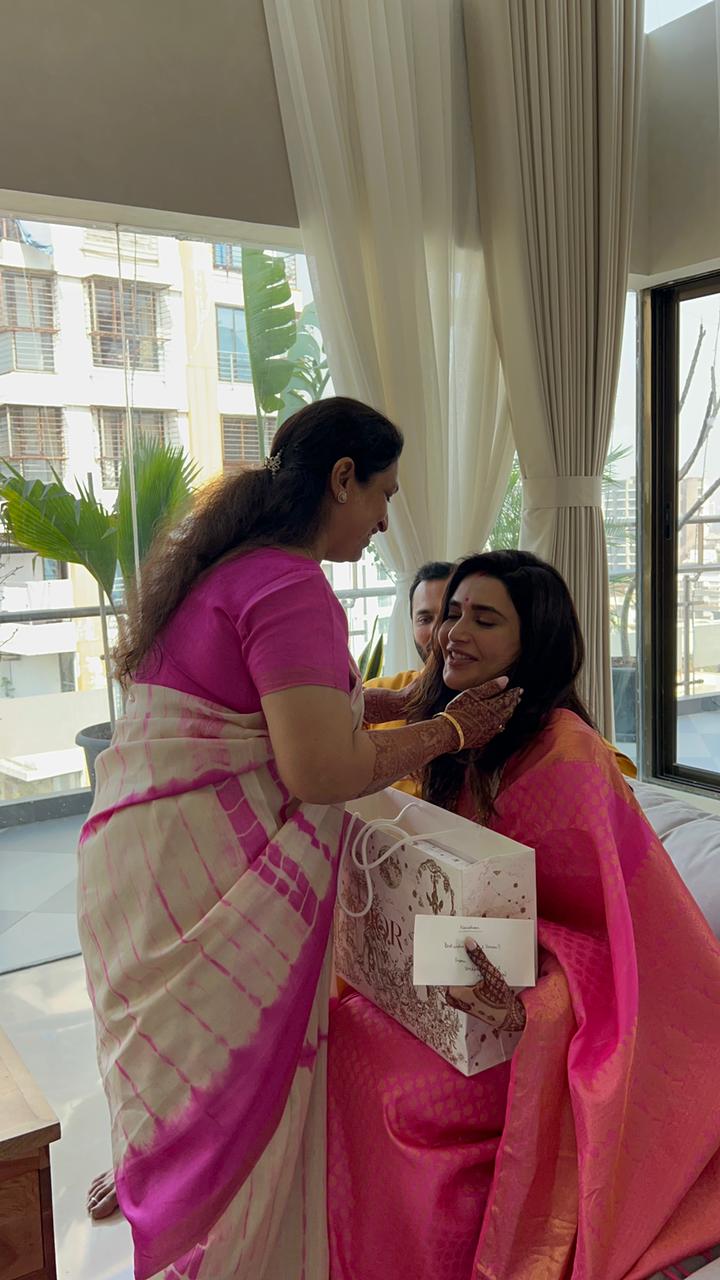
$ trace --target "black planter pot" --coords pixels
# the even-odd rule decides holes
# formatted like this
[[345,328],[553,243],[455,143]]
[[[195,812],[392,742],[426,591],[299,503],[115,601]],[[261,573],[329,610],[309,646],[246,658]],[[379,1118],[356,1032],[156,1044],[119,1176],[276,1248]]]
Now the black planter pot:
[[93,797],[95,792],[95,762],[100,753],[110,746],[112,732],[110,722],[88,726],[77,733],[75,743],[84,749],[91,790]]

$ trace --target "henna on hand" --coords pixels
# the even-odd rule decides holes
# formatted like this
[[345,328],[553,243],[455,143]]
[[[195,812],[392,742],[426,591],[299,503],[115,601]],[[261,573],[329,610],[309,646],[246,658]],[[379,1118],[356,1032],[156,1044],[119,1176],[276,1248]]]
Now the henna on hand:
[[495,1030],[522,1031],[526,1024],[526,1011],[519,996],[510,988],[500,972],[489,960],[480,946],[471,939],[466,939],[465,945],[469,956],[481,975],[479,983],[472,987],[447,988],[445,995],[446,1001],[451,1007],[479,1018]]
[[[420,773],[425,766],[440,755],[456,752],[463,747],[478,748],[486,745],[497,733],[502,731],[513,713],[522,695],[522,690],[514,689],[506,692],[507,679],[503,677],[461,693],[448,704],[449,718],[440,716],[399,729],[370,731],[367,735],[375,749],[375,762],[370,782],[359,795],[370,795],[403,778]],[[453,720],[458,722],[463,736],[461,740]]]
[[369,731],[367,736],[375,748],[375,761],[371,780],[361,795],[369,795],[381,790],[399,780],[420,772],[426,764],[441,755],[457,751],[459,743],[457,731],[447,719],[433,719],[397,729]]
[[506,690],[507,681],[494,680],[479,687],[466,690],[450,701],[445,711],[459,722],[464,735],[464,747],[471,749],[480,749],[505,728],[522,697],[522,689]]
[[364,724],[370,726],[403,719],[410,692],[414,685],[410,685],[398,691],[384,688],[364,688]]

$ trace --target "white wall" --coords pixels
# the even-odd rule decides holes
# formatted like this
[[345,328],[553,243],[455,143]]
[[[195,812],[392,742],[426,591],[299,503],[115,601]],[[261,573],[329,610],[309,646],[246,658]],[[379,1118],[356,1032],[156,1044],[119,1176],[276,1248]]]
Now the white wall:
[[[69,693],[54,692],[43,694],[36,692],[28,697],[0,698],[0,757],[12,757],[46,751],[65,750],[73,746],[76,733],[82,728],[93,724],[106,722],[108,718],[107,694],[104,689]],[[57,671],[57,657],[54,664]]]
[[[261,0],[121,0],[34,0],[4,6],[0,44],[0,171],[3,189],[279,226],[297,227],[297,218]],[[650,33],[646,38],[644,100],[631,271],[644,277],[679,271],[720,258],[720,149],[714,4],[710,3]]]
[[96,0],[31,0],[3,5],[0,41],[0,172],[5,189],[294,227],[297,221],[261,0]]
[[718,68],[714,3],[707,4],[648,34],[646,38],[638,188],[630,271],[645,276],[670,275],[720,259],[720,112],[718,98]]
[[[4,654],[0,658],[0,674],[7,677],[12,681],[13,691],[13,699],[4,699],[3,703],[17,699],[26,700],[35,696],[60,693],[60,676],[58,651],[39,656],[7,658]],[[5,718],[3,704],[0,708],[0,738],[2,735],[2,725]],[[43,741],[46,733],[46,726],[43,722],[43,730],[38,735],[38,740]],[[19,754],[16,747],[13,754]],[[10,752],[0,752],[3,756]]]

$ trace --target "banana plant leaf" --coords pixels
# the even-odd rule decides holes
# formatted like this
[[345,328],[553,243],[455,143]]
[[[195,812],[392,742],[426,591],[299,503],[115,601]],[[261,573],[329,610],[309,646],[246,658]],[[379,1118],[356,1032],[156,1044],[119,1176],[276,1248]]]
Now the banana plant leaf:
[[381,633],[371,651],[367,662],[365,680],[369,680],[377,678],[382,675],[384,662],[384,637]]
[[105,509],[87,488],[78,483],[78,496],[67,490],[58,477],[48,483],[26,480],[21,473],[4,463],[7,474],[0,475],[0,504],[2,521],[11,541],[45,558],[75,563],[84,566],[101,586],[110,600],[117,566],[117,518]]
[[358,668],[363,682],[372,679],[378,678],[382,673],[384,657],[384,638],[381,633],[376,641],[377,625],[377,617],[374,622],[370,638],[363,650],[358,660]]
[[[198,466],[189,459],[181,446],[175,446],[141,434],[135,436],[132,463],[136,501],[139,557],[141,563],[149,551],[153,538],[160,528],[179,521],[189,506],[192,490],[198,475]],[[118,536],[118,556],[125,583],[133,583],[135,576],[135,550],[132,517],[130,463],[127,454],[123,459],[119,482],[116,509]]]
[[306,405],[322,397],[330,377],[326,355],[324,350],[314,301],[304,308],[299,322],[297,340],[288,352],[288,359],[293,363],[293,373],[283,395],[283,406],[278,415],[278,427],[290,416]]
[[284,260],[280,257],[274,257],[261,250],[242,247],[242,275],[249,358],[256,401],[263,413],[270,413],[281,410],[283,393],[293,373],[293,364],[287,354],[297,338],[297,328],[290,287],[286,277]]

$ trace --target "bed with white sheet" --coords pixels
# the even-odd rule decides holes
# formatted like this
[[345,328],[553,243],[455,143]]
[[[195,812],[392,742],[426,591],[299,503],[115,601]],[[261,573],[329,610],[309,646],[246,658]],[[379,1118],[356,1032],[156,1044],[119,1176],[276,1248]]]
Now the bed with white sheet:
[[691,800],[669,789],[645,783],[633,781],[631,785],[648,819],[667,850],[676,868],[705,915],[715,935],[720,938],[720,814],[709,813],[693,804]]

